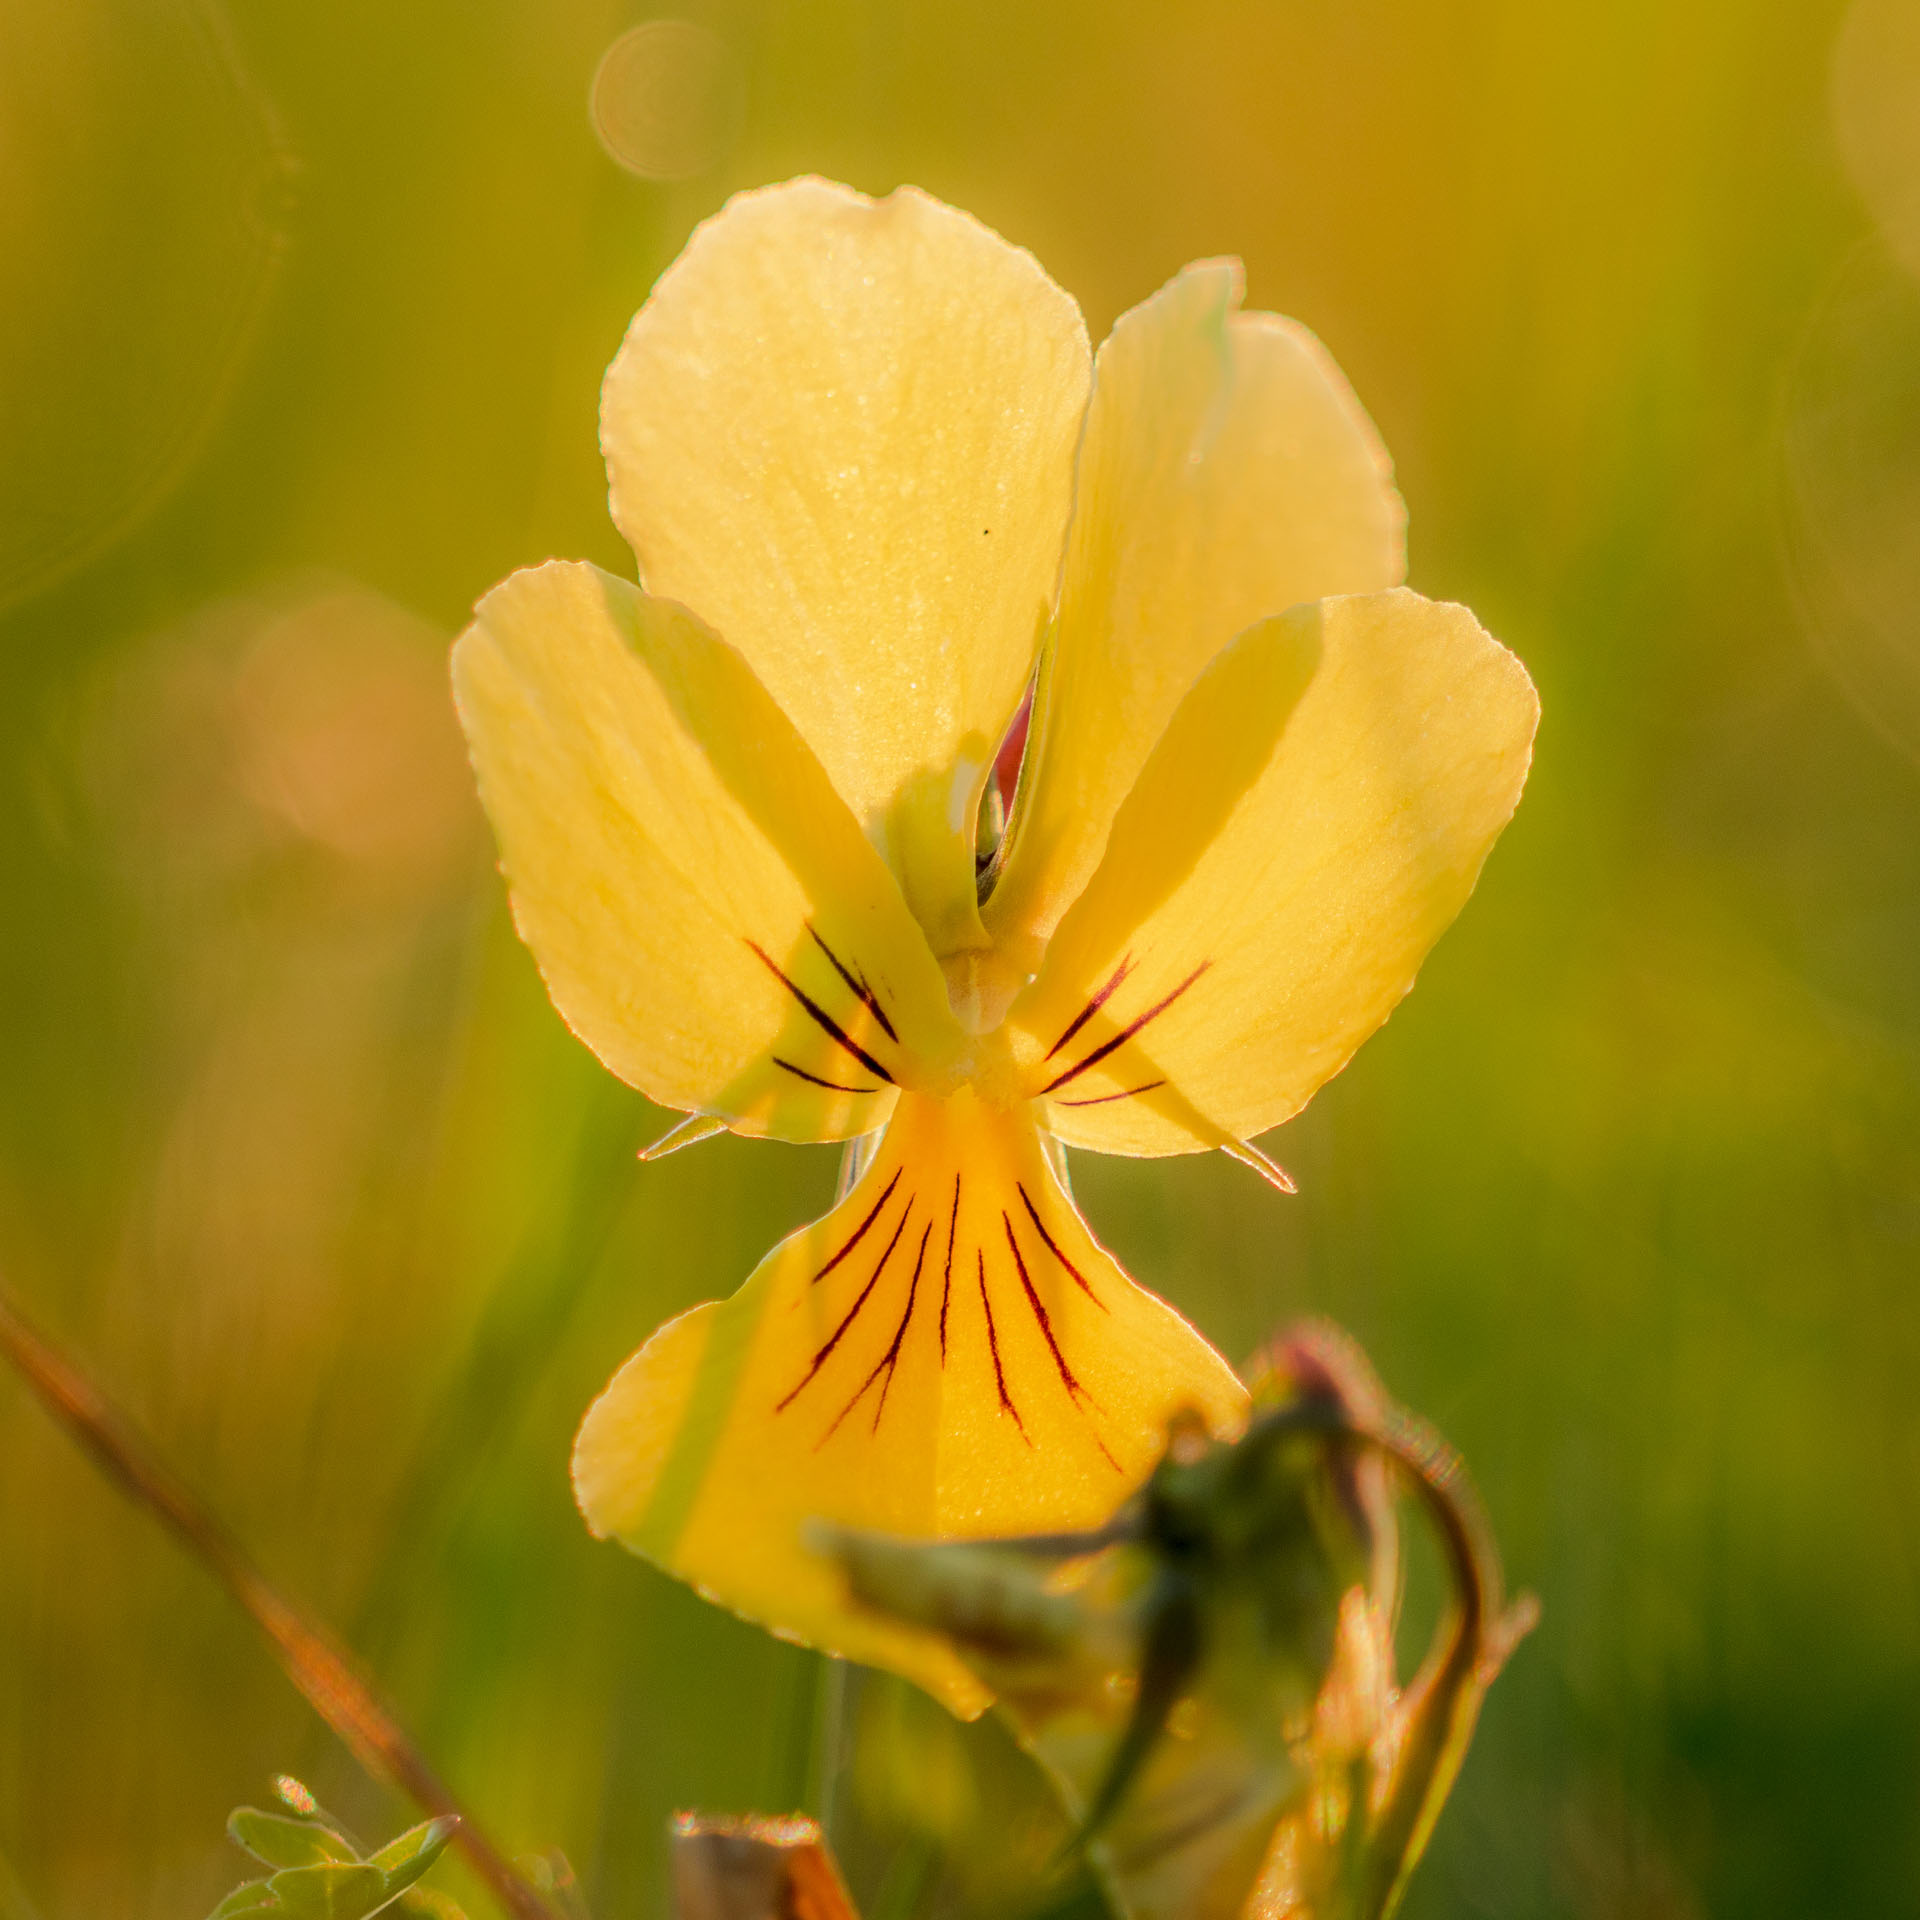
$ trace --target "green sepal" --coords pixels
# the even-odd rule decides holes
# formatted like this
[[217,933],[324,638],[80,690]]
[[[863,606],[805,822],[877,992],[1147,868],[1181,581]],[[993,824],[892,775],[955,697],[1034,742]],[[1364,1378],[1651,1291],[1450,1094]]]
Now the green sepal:
[[386,1873],[372,1863],[332,1864],[294,1868],[275,1874],[268,1883],[280,1908],[296,1920],[365,1920],[393,1898]]
[[280,1869],[359,1862],[359,1855],[340,1833],[310,1816],[267,1812],[251,1807],[235,1808],[227,1824],[227,1832],[237,1844],[268,1866]]
[[236,1916],[284,1912],[266,1879],[243,1884],[223,1898],[209,1916],[209,1920],[235,1920]]
[[370,1864],[378,1867],[386,1874],[388,1894],[394,1895],[408,1888],[428,1870],[444,1851],[460,1823],[458,1817],[448,1815],[421,1823],[378,1850],[370,1858]]
[[457,1907],[437,1895],[414,1891],[414,1885],[441,1856],[459,1825],[458,1817],[443,1816],[418,1824],[363,1860],[354,1843],[299,1782],[282,1775],[273,1784],[286,1813],[239,1807],[229,1818],[228,1835],[248,1853],[279,1870],[268,1879],[245,1884],[220,1904],[211,1920],[246,1914],[279,1913],[297,1920],[363,1920],[390,1907],[419,1916],[423,1920],[465,1920]]

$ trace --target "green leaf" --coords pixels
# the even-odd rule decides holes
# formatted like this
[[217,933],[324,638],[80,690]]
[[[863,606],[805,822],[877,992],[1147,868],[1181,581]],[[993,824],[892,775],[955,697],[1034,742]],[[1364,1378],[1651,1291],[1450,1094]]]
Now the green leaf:
[[208,1920],[233,1920],[237,1916],[284,1912],[267,1880],[260,1880],[244,1884],[225,1897],[214,1909]]
[[282,1775],[273,1784],[286,1813],[241,1807],[229,1817],[228,1833],[244,1849],[280,1872],[236,1890],[216,1911],[215,1920],[241,1914],[280,1913],[302,1920],[363,1920],[389,1907],[438,1920],[465,1920],[458,1908],[436,1895],[412,1895],[413,1884],[440,1858],[460,1823],[456,1816],[443,1816],[414,1826],[364,1861],[349,1838],[297,1780]]
[[298,1867],[275,1874],[269,1884],[281,1908],[296,1920],[364,1920],[390,1901],[388,1877],[379,1867],[367,1863]]
[[370,1862],[385,1871],[389,1895],[396,1894],[410,1886],[429,1869],[445,1849],[460,1823],[456,1816],[443,1816],[414,1827],[374,1853]]
[[313,1819],[240,1807],[231,1814],[226,1829],[235,1842],[264,1863],[277,1869],[358,1862],[358,1854],[341,1834]]

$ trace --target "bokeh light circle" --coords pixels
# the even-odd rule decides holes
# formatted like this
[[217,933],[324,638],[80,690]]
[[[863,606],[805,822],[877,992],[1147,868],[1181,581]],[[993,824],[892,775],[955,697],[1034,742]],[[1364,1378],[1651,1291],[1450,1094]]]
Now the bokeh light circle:
[[52,588],[105,552],[169,498],[193,469],[249,364],[291,235],[296,167],[273,104],[243,63],[217,0],[128,7],[111,0],[64,0],[60,6],[0,7],[0,248],[13,288],[0,310],[0,610]]
[[738,119],[739,91],[737,70],[728,46],[709,29],[684,19],[655,19],[629,29],[612,42],[598,63],[590,89],[590,117],[601,146],[620,166],[643,178],[663,181],[690,178],[714,167],[730,146]]
[[1868,205],[1890,247],[1910,272],[1920,274],[1920,0],[1853,0],[1837,39],[1833,63],[1831,102],[1836,141],[1850,177]]
[[1784,397],[1783,439],[1786,534],[1802,610],[1818,653],[1853,703],[1884,735],[1920,761],[1920,288],[1871,242],[1858,249],[1830,284],[1788,373]]

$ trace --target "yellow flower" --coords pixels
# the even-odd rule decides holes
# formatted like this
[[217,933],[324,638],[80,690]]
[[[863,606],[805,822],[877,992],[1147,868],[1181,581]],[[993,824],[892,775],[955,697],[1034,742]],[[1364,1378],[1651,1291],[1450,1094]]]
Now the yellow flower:
[[[850,1609],[836,1575],[802,1540],[809,1516],[900,1534],[989,1535],[1093,1525],[1146,1475],[1180,1407],[1231,1434],[1246,1396],[1218,1354],[1095,1243],[1062,1184],[1057,1144],[1138,1156],[1229,1148],[1292,1116],[1387,1015],[1460,905],[1520,794],[1537,710],[1525,671],[1463,611],[1401,590],[1403,515],[1378,438],[1323,350],[1292,322],[1240,311],[1237,267],[1202,261],[1122,319],[1095,359],[1076,307],[1025,252],[912,188],[879,202],[815,179],[741,195],[699,230],[635,319],[602,393],[613,517],[637,554],[644,590],[585,564],[549,562],[495,588],[455,650],[456,694],[521,929],[561,1014],[614,1073],[703,1126],[805,1142],[878,1136],[841,1203],[769,1255],[738,1293],[662,1327],[589,1411],[575,1450],[575,1488],[589,1522],[741,1612],[832,1649],[904,1670],[964,1713],[987,1695],[944,1644]],[[982,797],[1038,657],[1034,717],[1007,833],[983,873],[975,864]]]

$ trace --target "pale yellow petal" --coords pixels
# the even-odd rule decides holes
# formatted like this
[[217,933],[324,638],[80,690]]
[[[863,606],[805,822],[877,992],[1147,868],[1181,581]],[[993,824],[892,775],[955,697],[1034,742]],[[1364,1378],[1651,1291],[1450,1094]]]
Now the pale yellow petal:
[[1021,695],[1058,575],[1091,358],[1078,309],[1030,257],[970,218],[909,187],[881,201],[811,178],[739,196],[699,230],[639,313],[606,379],[601,416],[615,518],[636,552],[647,589],[687,604],[745,654],[895,868],[938,953],[982,943],[973,897],[974,818],[989,762]]
[[1422,959],[1468,897],[1487,853],[1516,805],[1528,767],[1538,703],[1523,667],[1463,609],[1399,590],[1308,605],[1251,630],[1223,652],[1187,697],[1116,819],[1102,867],[1059,928],[1042,972],[1010,1015],[1045,1125],[1069,1143],[1124,1153],[1171,1153],[1249,1137],[1289,1117],[1344,1064],[1410,987]]
[[1097,867],[1112,818],[1182,697],[1217,650],[1256,621],[1327,595],[1383,590],[1404,576],[1404,514],[1383,445],[1335,364],[1304,327],[1269,313],[1241,313],[1237,262],[1198,262],[1119,322],[1098,356],[1055,640],[1047,658],[1005,866],[984,913],[995,940],[1030,959]]
[[721,1116],[739,1130],[801,1140],[848,1138],[882,1123],[899,1087],[939,1072],[959,1040],[937,967],[891,876],[808,749],[739,655],[688,614],[588,565],[556,562],[515,575],[487,596],[454,652],[455,693],[484,799],[499,841],[516,919],[562,1016],[616,1074],[663,1104]]
[[573,1457],[576,1494],[590,1523],[747,1616],[830,1650],[905,1673],[965,1715],[980,1711],[988,1696],[944,1643],[852,1608],[837,1573],[804,1540],[810,1518],[913,1536],[991,1536],[1099,1525],[1159,1457],[1169,1416],[1190,1406],[1223,1435],[1243,1423],[1246,1394],[1224,1362],[1177,1314],[1133,1283],[1094,1240],[1053,1175],[1030,1121],[965,1091],[946,1102],[904,1095],[872,1166],[834,1212],[777,1248],[735,1296],[674,1320],[629,1362],[585,1419]]

